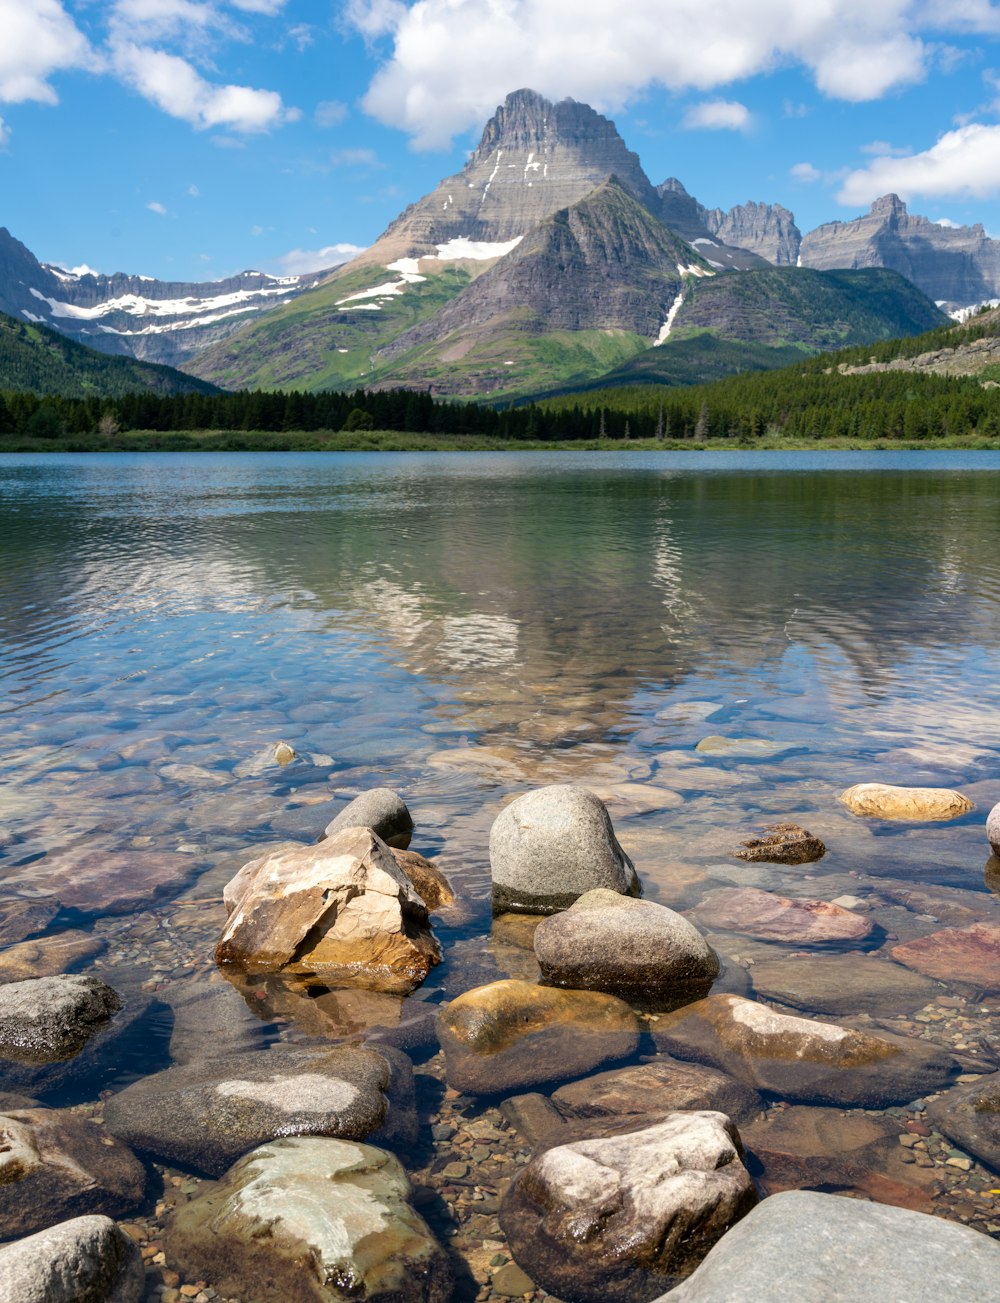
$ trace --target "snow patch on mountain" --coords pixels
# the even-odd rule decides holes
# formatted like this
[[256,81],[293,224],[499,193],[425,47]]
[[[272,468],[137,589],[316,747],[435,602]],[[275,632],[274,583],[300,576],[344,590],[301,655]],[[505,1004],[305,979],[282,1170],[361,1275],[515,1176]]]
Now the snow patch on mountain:
[[445,243],[436,245],[438,252],[436,256],[439,261],[448,261],[464,259],[473,260],[487,260],[501,257],[512,251],[522,240],[524,236],[518,236],[511,240],[504,242],[492,242],[474,241],[464,237],[453,238]]

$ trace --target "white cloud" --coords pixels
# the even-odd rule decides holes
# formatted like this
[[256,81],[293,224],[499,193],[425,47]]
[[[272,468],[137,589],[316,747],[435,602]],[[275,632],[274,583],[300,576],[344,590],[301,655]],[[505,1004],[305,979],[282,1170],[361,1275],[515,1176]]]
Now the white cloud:
[[11,134],[11,129],[1,117],[0,120],[0,151],[6,150],[10,142]]
[[793,165],[789,170],[791,176],[795,179],[807,183],[813,183],[821,179],[822,173],[809,162],[804,161]]
[[234,7],[246,12],[269,16],[274,16],[284,8],[286,0],[229,0]]
[[294,249],[277,258],[274,265],[283,275],[299,275],[336,266],[349,261],[364,250],[364,246],[359,246],[349,243],[338,243],[313,251]]
[[190,197],[195,198],[200,197],[200,188],[195,184],[190,184],[186,190],[186,194]]
[[688,109],[683,118],[681,126],[685,129],[733,130],[742,131],[750,125],[751,115],[746,106],[739,102],[722,100],[714,100],[703,102]]
[[53,74],[61,70],[94,66],[96,59],[87,40],[58,0],[0,0],[0,101],[12,102],[37,101],[54,104],[58,98],[49,80]]
[[955,229],[960,229],[960,224],[948,218],[935,219],[935,224],[946,228]]
[[385,165],[379,161],[375,152],[368,148],[344,148],[330,152],[329,160],[332,165],[338,167],[348,167],[370,169],[382,169]]
[[152,201],[146,204],[146,208],[150,211],[161,216],[165,216],[169,213],[167,209],[160,201]]
[[876,140],[860,146],[860,153],[879,156],[903,157],[908,156],[914,151],[909,147],[894,147],[888,142],[881,140]]
[[708,91],[789,65],[804,67],[824,94],[849,101],[876,100],[892,89],[920,80],[931,62],[937,36],[949,30],[978,30],[994,20],[992,7],[961,0],[953,22],[951,5],[923,0],[826,0],[808,5],[799,0],[715,0],[708,39],[703,0],[669,0],[668,13],[645,0],[623,0],[611,7],[603,0],[364,0],[349,0],[347,20],[370,41],[390,36],[393,50],[371,82],[363,104],[373,117],[411,132],[418,147],[443,147],[455,132],[478,126],[513,87],[529,86],[552,98],[571,96],[611,112],[654,83],[676,91]]
[[330,100],[318,103],[314,112],[314,119],[317,126],[323,128],[329,128],[340,124],[345,120],[349,112],[348,106],[340,101]]
[[973,123],[946,133],[928,150],[906,157],[879,156],[867,165],[848,174],[837,196],[838,203],[854,207],[867,204],[884,193],[895,192],[905,199],[916,195],[941,197],[986,199],[1000,194],[1000,125]]

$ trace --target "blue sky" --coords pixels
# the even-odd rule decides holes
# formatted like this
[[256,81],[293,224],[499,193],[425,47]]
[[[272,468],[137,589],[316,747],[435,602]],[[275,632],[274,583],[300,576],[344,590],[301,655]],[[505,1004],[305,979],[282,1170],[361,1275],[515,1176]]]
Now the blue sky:
[[674,174],[706,205],[725,207],[750,199],[785,203],[804,231],[824,221],[854,216],[888,189],[902,194],[912,211],[952,223],[980,222],[1000,236],[1000,4],[970,0],[687,0],[341,0],[0,0],[0,220],[42,260],[184,280],[214,279],[251,266],[277,272],[329,265],[373,240],[399,211],[461,165],[497,102],[519,85],[588,102],[611,116],[655,183]]

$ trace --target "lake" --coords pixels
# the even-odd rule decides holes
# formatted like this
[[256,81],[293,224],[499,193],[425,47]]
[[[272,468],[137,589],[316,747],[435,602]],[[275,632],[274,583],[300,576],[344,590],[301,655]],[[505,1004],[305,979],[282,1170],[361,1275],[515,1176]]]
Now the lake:
[[[0,901],[60,902],[41,935],[70,934],[76,970],[100,974],[129,1001],[154,1000],[152,1012],[118,1056],[86,1079],[33,1077],[31,1091],[100,1119],[101,1095],[162,1066],[197,1042],[197,1020],[175,1014],[201,992],[223,990],[248,1043],[351,1037],[406,1017],[399,1000],[304,996],[267,981],[236,991],[217,977],[211,955],[223,923],[222,888],[243,864],[274,842],[312,842],[347,799],[375,785],[398,790],[415,818],[413,849],[433,858],[451,879],[458,903],[434,919],[446,958],[410,1002],[438,1004],[482,982],[537,974],[531,949],[491,925],[489,827],[510,797],[549,783],[582,783],[603,798],[649,899],[696,916],[708,893],[737,886],[829,901],[851,897],[876,928],[861,950],[821,949],[846,973],[862,961],[877,980],[892,947],[997,906],[983,819],[1000,794],[1000,453],[618,454],[569,452],[514,454],[14,455],[0,460],[0,657],[4,743],[0,759]],[[503,1244],[488,1224],[492,1186],[441,1181],[442,1159],[463,1153],[463,1127],[500,1119],[494,1104],[431,1099],[439,1141],[418,1168],[454,1206],[453,1245],[480,1286],[486,1277],[471,1243]],[[918,1007],[858,1006],[883,1026],[968,1053],[997,1034],[998,993],[944,982]],[[836,798],[844,788],[866,781],[959,788],[977,809],[952,823],[899,823],[855,817]],[[936,1138],[923,1161],[882,1173],[899,1187],[928,1167],[939,1187],[913,1185],[937,1209],[994,1234],[991,1176],[946,1164]],[[726,964],[730,988],[781,1000],[774,963],[812,950],[704,927]],[[730,852],[764,824],[799,823],[827,844],[822,860],[797,867],[743,863]],[[418,1080],[440,1076],[439,1059],[426,1055]],[[284,768],[272,760],[280,740],[297,753]],[[174,1195],[194,1179],[163,1168]],[[509,1163],[524,1162],[526,1147],[513,1139]],[[908,908],[905,886],[925,891]]]

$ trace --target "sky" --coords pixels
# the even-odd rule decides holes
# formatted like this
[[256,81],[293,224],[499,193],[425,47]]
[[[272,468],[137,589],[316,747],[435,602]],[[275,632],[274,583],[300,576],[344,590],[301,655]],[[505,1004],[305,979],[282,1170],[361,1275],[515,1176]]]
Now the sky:
[[334,265],[374,240],[402,209],[461,167],[490,115],[508,92],[527,85],[553,99],[573,97],[612,117],[654,184],[673,174],[706,206],[727,208],[750,199],[783,203],[803,230],[863,213],[876,196],[895,190],[914,211],[946,224],[981,223],[1000,237],[1000,5],[984,0],[713,0],[419,0],[0,0],[0,221],[42,261],[184,281],[218,279],[249,267],[284,274]]

